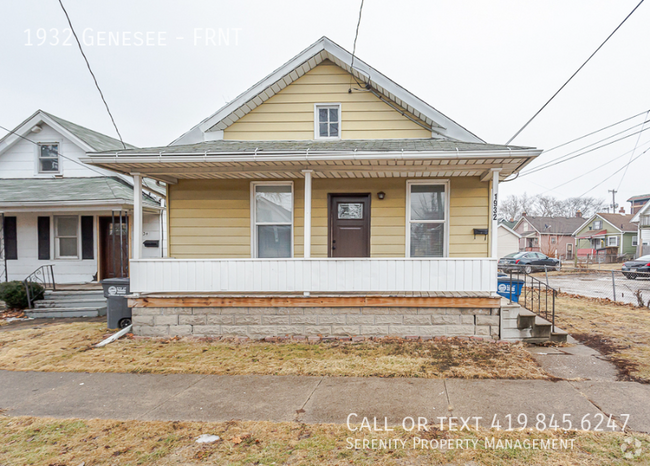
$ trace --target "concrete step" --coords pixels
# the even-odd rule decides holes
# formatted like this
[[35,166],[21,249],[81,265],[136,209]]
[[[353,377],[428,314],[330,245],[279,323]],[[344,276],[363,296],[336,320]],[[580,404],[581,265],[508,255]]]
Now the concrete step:
[[551,333],[551,341],[557,342],[566,343],[568,338],[568,332],[567,332],[556,327],[554,332]]
[[535,325],[536,314],[526,309],[521,308],[518,315],[517,320],[517,327],[520,329],[531,328]]
[[106,299],[72,299],[70,300],[40,300],[35,302],[35,308],[39,309],[50,308],[60,308],[83,307],[106,307],[107,303]]
[[91,290],[93,291],[46,291],[43,296],[47,299],[61,299],[73,297],[90,297],[99,296],[103,297],[103,292],[101,291]]
[[25,313],[27,317],[36,318],[54,318],[77,317],[97,317],[106,315],[106,306],[102,307],[79,307],[63,308],[41,309],[36,309],[26,310]]
[[546,338],[547,340],[551,338],[551,334],[552,324],[544,319],[536,315],[532,333],[533,338]]

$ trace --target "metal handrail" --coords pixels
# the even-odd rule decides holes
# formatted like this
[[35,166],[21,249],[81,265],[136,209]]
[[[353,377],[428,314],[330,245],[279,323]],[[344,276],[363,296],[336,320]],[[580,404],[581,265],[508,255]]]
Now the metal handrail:
[[[541,317],[543,315],[546,320],[549,320],[549,311],[551,315],[552,332],[555,332],[555,306],[557,294],[557,290],[548,285],[548,271],[545,265],[546,278],[545,282],[527,273],[523,268],[518,268],[515,272],[511,267],[509,273],[510,286],[509,297],[509,302],[512,303],[513,289],[513,275],[517,280],[521,280],[521,276],[523,273],[523,283],[519,301],[520,305]],[[549,308],[549,293],[551,296],[551,304]],[[544,295],[544,301],[542,306],[542,295]],[[523,303],[521,298],[523,295]]]
[[55,280],[53,270],[54,265],[48,264],[38,268],[28,276],[27,276],[23,282],[26,292],[28,304],[28,308],[33,309],[36,296],[32,296],[32,291],[30,285],[32,283],[39,283],[45,289],[51,288],[54,292],[56,289]]

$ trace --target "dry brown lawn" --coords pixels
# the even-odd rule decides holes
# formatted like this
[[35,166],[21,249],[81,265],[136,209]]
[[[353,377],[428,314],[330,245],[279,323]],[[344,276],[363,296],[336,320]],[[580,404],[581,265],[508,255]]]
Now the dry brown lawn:
[[[197,465],[201,464],[230,465],[273,464],[298,465],[393,465],[476,464],[487,466],[527,465],[532,466],[578,466],[650,464],[650,436],[641,434],[604,433],[547,431],[505,432],[486,431],[456,432],[433,430],[426,432],[407,432],[398,428],[392,432],[358,433],[349,431],[344,425],[258,422],[232,422],[219,423],[86,420],[21,417],[0,417],[0,464],[47,466],[70,465]],[[486,448],[485,437],[491,440],[574,439],[573,449],[542,450],[507,448]],[[475,449],[413,449],[415,437],[427,440],[479,440]],[[406,442],[404,447],[383,449],[349,448],[354,439],[400,439]],[[631,450],[640,450],[639,456],[629,461],[625,459],[621,448],[627,438],[641,443]],[[202,434],[218,435],[221,439],[212,444],[200,445],[194,442]]]
[[636,307],[629,304],[618,304],[604,300],[560,295],[556,304],[556,325],[567,331],[579,340],[597,349],[610,357],[622,371],[622,378],[650,382],[650,309]]
[[502,344],[487,341],[452,339],[422,342],[397,339],[386,339],[376,342],[311,344],[304,342],[275,343],[255,342],[240,343],[221,341],[131,339],[125,338],[101,348],[92,345],[102,340],[106,331],[106,324],[82,322],[49,326],[41,329],[25,329],[0,332],[0,369],[34,371],[159,373],[189,373],[231,375],[240,374],[380,377],[548,379],[548,375],[541,369],[522,345]]

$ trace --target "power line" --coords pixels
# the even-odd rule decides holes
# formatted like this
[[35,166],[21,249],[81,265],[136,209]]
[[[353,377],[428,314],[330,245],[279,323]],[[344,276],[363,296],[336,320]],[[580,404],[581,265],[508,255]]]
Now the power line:
[[546,107],[569,83],[596,54],[622,26],[640,6],[645,0],[641,0],[634,8],[613,31],[587,59],[569,78],[551,97],[524,125],[524,126],[515,133],[506,143],[507,146],[543,111]]
[[[610,145],[625,139],[634,135],[639,134],[645,131],[650,130],[650,126],[637,132],[629,134],[620,138],[601,145],[591,149],[585,151],[571,157],[566,158],[567,156],[579,151],[583,149],[572,152],[566,155],[553,160],[541,166],[521,174],[521,176],[526,176],[551,167],[551,166],[555,166],[568,161],[582,156]],[[609,139],[609,137],[597,142],[596,144],[605,140]],[[589,147],[594,144],[589,145],[584,147]]]
[[359,11],[358,20],[356,28],[355,37],[353,45],[353,49],[351,63],[351,68],[353,68],[356,51],[356,47],[359,31],[360,24],[361,20],[363,7],[364,3],[364,0],[361,0],[360,8]]
[[650,109],[645,111],[644,111],[632,116],[619,121],[579,137],[546,150],[544,150],[544,154],[570,144],[584,138],[588,137],[597,133],[613,127],[630,120],[635,118],[645,113],[649,113]]
[[626,165],[622,167],[618,170],[614,172],[609,176],[597,184],[581,195],[578,197],[582,197],[584,196],[588,193],[604,183],[618,173],[626,168],[633,162],[650,150],[650,148],[648,148],[640,154],[629,161]]
[[[544,192],[553,191],[574,181],[595,171],[596,171],[604,166],[609,164],[623,157],[634,150],[630,150],[616,157],[611,159],[604,163],[598,166],[571,179],[552,188],[548,189]],[[642,146],[650,143],[649,141],[642,145]]]
[[[636,150],[641,137],[641,134],[639,134],[634,147],[630,156],[630,160],[631,160]],[[617,189],[621,189],[620,188],[627,172],[627,166],[618,185]],[[650,114],[650,109],[646,114],[646,121],[644,121],[643,126],[646,123],[648,114]]]
[[118,136],[120,141],[122,144],[124,149],[126,149],[126,146],[123,140],[120,132],[118,128],[108,105],[105,99],[102,91],[99,85],[95,75],[92,70],[88,60],[85,54],[80,41],[73,26],[70,18],[61,0],[58,1],[66,17],[68,23],[70,27],[72,33],[78,45],[78,47],[84,59],[88,69],[94,81],[96,87],[104,104],[110,118]]

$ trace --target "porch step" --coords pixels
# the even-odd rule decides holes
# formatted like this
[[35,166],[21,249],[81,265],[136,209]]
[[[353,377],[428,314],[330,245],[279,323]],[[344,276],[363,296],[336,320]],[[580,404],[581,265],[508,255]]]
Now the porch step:
[[551,341],[563,343],[566,343],[568,339],[568,332],[567,332],[556,327],[555,332],[551,332]]
[[43,309],[33,309],[25,311],[26,316],[32,318],[54,318],[77,317],[97,317],[106,315],[106,305],[102,308],[93,307],[91,308],[65,308]]
[[551,335],[552,324],[544,319],[536,315],[534,322],[532,336],[535,338],[543,338],[550,339]]
[[536,314],[523,308],[521,308],[517,317],[517,329],[523,329],[533,327],[535,323]]
[[35,309],[26,310],[25,313],[28,317],[37,318],[91,317],[103,316],[106,315],[107,301],[101,290],[63,290],[59,291],[46,291],[44,295],[44,299],[34,302]]

